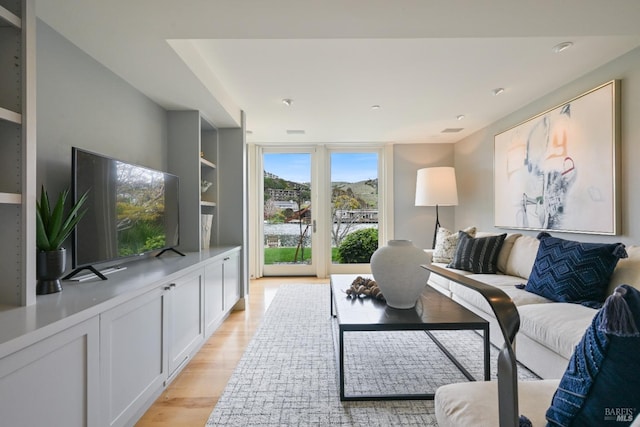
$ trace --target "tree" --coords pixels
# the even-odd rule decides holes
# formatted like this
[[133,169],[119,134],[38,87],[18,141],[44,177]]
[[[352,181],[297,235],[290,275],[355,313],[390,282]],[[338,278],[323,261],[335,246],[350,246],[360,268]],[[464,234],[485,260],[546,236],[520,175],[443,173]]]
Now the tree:
[[331,231],[333,244],[337,247],[339,247],[343,239],[352,231],[353,225],[362,221],[363,216],[360,210],[367,208],[367,203],[361,198],[354,194],[353,190],[349,186],[346,190],[335,184],[332,189],[331,216],[333,225]]
[[277,214],[279,210],[280,209],[276,206],[274,201],[271,198],[264,202],[264,219],[267,220],[271,218]]

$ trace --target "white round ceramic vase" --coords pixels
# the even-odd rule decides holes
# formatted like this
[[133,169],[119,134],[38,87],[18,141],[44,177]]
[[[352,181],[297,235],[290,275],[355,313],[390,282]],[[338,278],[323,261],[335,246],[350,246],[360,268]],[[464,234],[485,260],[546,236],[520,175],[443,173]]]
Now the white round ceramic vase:
[[409,240],[389,240],[387,245],[379,248],[373,253],[370,262],[372,273],[389,307],[400,309],[409,309],[414,307],[420,295],[424,290],[430,273],[419,265],[428,263],[428,256],[424,251],[418,248]]

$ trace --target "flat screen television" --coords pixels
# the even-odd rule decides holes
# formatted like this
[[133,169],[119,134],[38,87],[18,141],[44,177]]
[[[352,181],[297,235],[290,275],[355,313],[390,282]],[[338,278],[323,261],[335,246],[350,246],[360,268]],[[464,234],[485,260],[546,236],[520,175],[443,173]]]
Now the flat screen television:
[[76,228],[73,237],[73,272],[65,278],[70,278],[82,269],[89,269],[105,280],[93,266],[148,254],[151,252],[172,249],[181,255],[174,247],[179,245],[179,178],[175,175],[122,161],[75,147],[72,147],[72,192],[76,201],[82,194],[87,193],[87,199],[83,207],[86,211]]

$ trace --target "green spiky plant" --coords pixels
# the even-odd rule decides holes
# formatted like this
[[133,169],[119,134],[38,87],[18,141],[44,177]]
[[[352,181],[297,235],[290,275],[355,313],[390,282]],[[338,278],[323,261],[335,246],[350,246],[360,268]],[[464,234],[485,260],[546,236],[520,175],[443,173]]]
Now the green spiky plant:
[[40,201],[36,203],[36,246],[39,251],[55,251],[60,249],[63,243],[73,230],[86,211],[79,211],[87,199],[87,193],[83,194],[72,207],[69,213],[65,216],[65,203],[68,196],[69,190],[65,190],[59,194],[55,204],[52,210],[49,200],[49,196],[43,185],[41,191]]

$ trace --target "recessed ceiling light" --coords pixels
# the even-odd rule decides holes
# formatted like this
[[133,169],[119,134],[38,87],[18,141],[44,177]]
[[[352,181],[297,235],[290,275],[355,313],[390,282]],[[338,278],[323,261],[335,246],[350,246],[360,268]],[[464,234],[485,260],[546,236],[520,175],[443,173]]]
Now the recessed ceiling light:
[[293,102],[293,100],[288,98],[284,98],[283,100],[282,98],[282,103],[287,106],[291,106]]
[[492,94],[495,96],[502,94],[505,90],[504,88],[496,88],[492,90]]
[[552,48],[552,51],[555,53],[559,53],[563,51],[568,49],[573,46],[573,43],[568,41],[567,42],[563,42],[556,45]]
[[377,110],[381,109],[381,106],[376,104],[377,105],[372,105],[371,108],[373,110]]
[[459,121],[463,120],[465,117],[465,116],[461,114],[461,115],[456,116],[456,119]]

